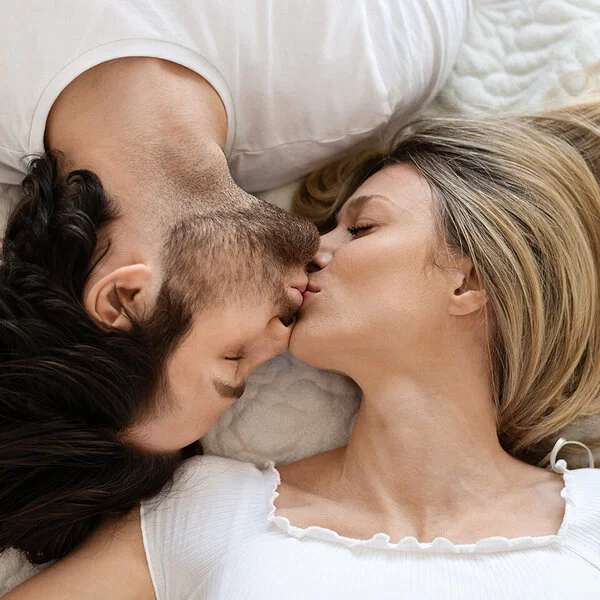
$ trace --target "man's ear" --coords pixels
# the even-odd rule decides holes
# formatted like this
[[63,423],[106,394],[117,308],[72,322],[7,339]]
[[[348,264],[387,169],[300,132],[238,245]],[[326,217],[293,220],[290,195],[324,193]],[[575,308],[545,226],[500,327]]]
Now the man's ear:
[[84,305],[86,310],[94,319],[107,326],[125,331],[130,331],[132,324],[127,313],[138,316],[146,315],[151,306],[152,272],[146,264],[134,264],[117,268],[103,277],[89,288],[84,295]]
[[476,312],[484,308],[487,302],[487,296],[485,291],[482,287],[470,260],[465,257],[461,257],[458,261],[453,279],[449,306],[450,314],[457,316],[465,316]]

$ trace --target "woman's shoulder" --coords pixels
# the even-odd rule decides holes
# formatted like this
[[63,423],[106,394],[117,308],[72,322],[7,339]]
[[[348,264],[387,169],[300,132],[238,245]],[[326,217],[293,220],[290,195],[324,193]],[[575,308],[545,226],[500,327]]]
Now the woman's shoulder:
[[179,494],[186,493],[201,494],[224,493],[239,490],[242,485],[246,487],[253,483],[261,487],[264,474],[255,464],[218,456],[203,455],[193,457],[183,461],[175,474],[171,489]]
[[203,528],[206,528],[205,520],[218,516],[221,522],[228,514],[233,514],[246,509],[249,503],[258,508],[264,500],[264,510],[266,510],[265,489],[265,472],[253,464],[216,456],[197,456],[184,461],[174,475],[172,483],[165,488],[159,496],[142,504],[142,521],[169,521],[173,524],[177,521],[203,521]]
[[565,513],[565,545],[583,558],[600,568],[600,468],[582,468],[581,469],[567,470],[564,475],[565,479],[565,486],[562,493],[566,503]]
[[592,521],[588,524],[593,524],[598,530],[600,536],[600,468],[578,468],[580,469],[567,470],[565,474],[565,486],[563,494],[566,498],[567,502],[573,505],[574,511],[577,517],[577,521]]
[[220,561],[229,551],[246,543],[263,532],[268,526],[268,510],[266,472],[252,464],[219,457],[200,456],[185,460],[174,477],[172,484],[158,497],[142,504],[142,529],[146,556],[158,598],[185,597],[197,590]]

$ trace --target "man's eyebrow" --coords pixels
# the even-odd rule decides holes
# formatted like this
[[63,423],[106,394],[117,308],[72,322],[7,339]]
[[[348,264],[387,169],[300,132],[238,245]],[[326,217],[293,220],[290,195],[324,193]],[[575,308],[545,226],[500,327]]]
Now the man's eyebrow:
[[218,393],[222,396],[226,398],[232,398],[237,399],[241,397],[244,393],[247,382],[243,381],[238,384],[232,384],[215,378],[213,380],[213,384]]
[[352,198],[346,202],[342,208],[336,216],[336,223],[339,223],[339,216],[342,211],[346,214],[350,213],[350,214],[359,212],[363,207],[371,201],[376,199],[385,201],[391,204],[393,202],[385,196],[374,194],[376,195],[365,195],[359,196]]

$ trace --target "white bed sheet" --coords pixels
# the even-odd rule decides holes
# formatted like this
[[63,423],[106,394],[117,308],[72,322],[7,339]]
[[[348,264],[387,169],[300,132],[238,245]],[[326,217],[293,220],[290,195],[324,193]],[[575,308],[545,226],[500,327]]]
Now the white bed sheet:
[[[567,102],[583,93],[600,61],[600,0],[475,0],[466,40],[451,76],[440,94],[425,112],[436,114],[534,110],[546,104]],[[343,444],[349,433],[359,401],[359,392],[354,384],[340,376],[315,370],[285,353],[258,369],[250,379],[246,393],[220,420],[204,441],[207,452],[262,463],[266,458],[283,463]],[[35,571],[17,553],[10,551],[0,557],[0,596]],[[294,184],[262,194],[265,198],[285,208],[289,208]],[[590,431],[598,430],[600,419],[595,419],[569,431],[570,438],[585,439]],[[16,192],[7,186],[0,186],[0,222]]]

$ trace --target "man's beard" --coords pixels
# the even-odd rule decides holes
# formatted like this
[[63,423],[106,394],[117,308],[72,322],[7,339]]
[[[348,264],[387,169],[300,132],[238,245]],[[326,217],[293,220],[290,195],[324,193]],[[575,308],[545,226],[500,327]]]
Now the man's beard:
[[305,267],[318,249],[319,237],[317,229],[306,219],[288,213],[263,201],[255,200],[236,209],[216,208],[210,210],[192,211],[184,217],[181,210],[179,219],[167,230],[162,247],[163,281],[152,313],[133,320],[133,327],[130,333],[146,351],[149,361],[151,385],[156,397],[167,398],[169,394],[164,368],[165,362],[190,330],[195,313],[229,301],[253,301],[273,305],[284,324],[292,323],[298,307],[290,300],[287,279]]
[[218,208],[180,218],[170,229],[163,245],[164,284],[192,310],[197,311],[226,299],[258,299],[279,306],[285,319],[291,319],[297,307],[291,305],[287,292],[286,278],[292,270],[306,267],[318,248],[319,236],[315,227],[305,219],[288,213],[261,200],[255,200],[251,205],[232,209]]

